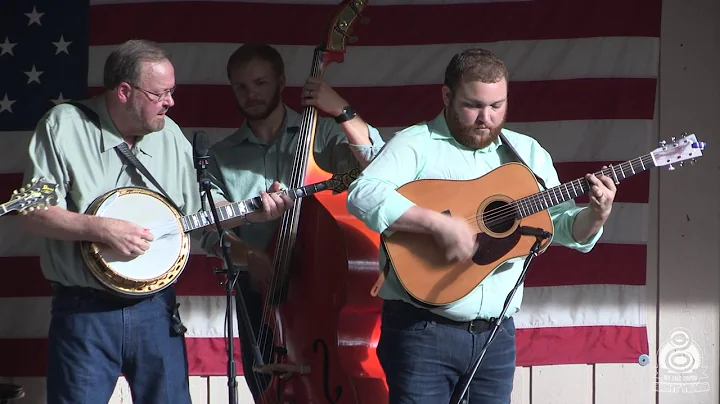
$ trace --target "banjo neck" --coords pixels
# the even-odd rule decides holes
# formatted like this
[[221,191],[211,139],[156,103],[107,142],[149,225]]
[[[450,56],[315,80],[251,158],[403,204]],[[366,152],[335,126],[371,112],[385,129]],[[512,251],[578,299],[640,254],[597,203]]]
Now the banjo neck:
[[[356,168],[347,173],[335,174],[327,180],[295,188],[291,188],[275,192],[276,195],[287,195],[293,200],[309,196],[322,191],[331,190],[336,194],[343,192],[348,189],[349,185],[358,177],[360,170]],[[259,195],[245,200],[224,205],[220,207],[216,207],[218,217],[221,222],[240,217],[261,209],[262,209],[262,199]],[[180,221],[186,233],[215,223],[211,210],[204,210],[199,212],[180,217]]]

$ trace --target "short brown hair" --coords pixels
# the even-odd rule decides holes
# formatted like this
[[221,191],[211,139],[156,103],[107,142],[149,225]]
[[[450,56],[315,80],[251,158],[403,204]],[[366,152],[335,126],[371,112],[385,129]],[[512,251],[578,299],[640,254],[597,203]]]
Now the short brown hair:
[[279,52],[271,46],[266,44],[246,43],[235,50],[228,60],[226,69],[228,78],[229,80],[232,71],[244,65],[254,59],[261,59],[270,63],[276,75],[280,76],[284,74],[284,62]]
[[508,80],[508,72],[506,66],[498,57],[488,50],[477,48],[472,49],[467,49],[453,56],[446,69],[444,83],[452,92],[461,82],[470,81],[479,81],[485,83],[494,83],[503,79]]
[[105,62],[103,82],[105,88],[109,90],[115,88],[122,82],[126,82],[137,85],[142,71],[141,63],[146,61],[155,62],[170,60],[170,54],[156,43],[148,40],[129,40],[119,46],[109,54]]

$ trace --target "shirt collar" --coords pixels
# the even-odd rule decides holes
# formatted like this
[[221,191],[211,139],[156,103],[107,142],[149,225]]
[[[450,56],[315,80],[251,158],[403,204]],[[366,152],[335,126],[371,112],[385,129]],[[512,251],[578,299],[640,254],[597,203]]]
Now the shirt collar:
[[[283,105],[285,112],[282,124],[279,127],[276,139],[280,139],[284,135],[289,133],[294,135],[298,132],[301,118],[301,115],[283,103]],[[256,138],[246,119],[241,126],[236,132],[232,134],[230,138],[233,144],[239,144],[247,142],[264,145],[267,144]]]
[[[105,152],[114,148],[124,141],[122,136],[112,120],[107,109],[107,106],[103,95],[95,96],[91,101],[93,110],[99,115],[101,130],[101,152]],[[161,131],[145,135],[137,138],[135,146],[139,151],[151,157],[153,152],[156,148],[158,141],[155,139],[162,135]]]

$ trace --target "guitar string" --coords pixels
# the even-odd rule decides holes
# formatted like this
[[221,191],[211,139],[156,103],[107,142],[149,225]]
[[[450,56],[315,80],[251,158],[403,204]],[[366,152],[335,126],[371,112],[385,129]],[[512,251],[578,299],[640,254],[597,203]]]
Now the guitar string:
[[[574,192],[576,182],[582,191],[577,197],[585,194],[589,191],[590,185],[586,178],[580,178],[564,184],[559,185],[541,192],[537,194],[519,199],[509,203],[505,206],[488,210],[479,215],[465,219],[467,223],[475,223],[482,215],[482,221],[490,226],[501,223],[506,220],[513,217],[517,217],[519,205],[524,206],[526,211],[532,211],[539,206],[543,209],[538,209],[535,213],[547,209],[551,206],[557,205],[553,202],[552,195],[560,204],[557,194],[564,198],[563,190],[560,188],[565,187],[565,191],[570,197],[570,192],[567,184],[571,184]],[[597,176],[601,175],[611,176],[610,174],[617,175],[612,169],[616,167],[625,168],[632,168],[633,174],[637,172],[635,162],[641,163],[646,170],[653,162],[651,155],[646,155],[641,157],[615,166],[611,166],[593,174]],[[618,176],[618,180],[630,178],[621,171],[622,179]],[[547,204],[549,199],[552,204]],[[570,198],[564,201],[575,198]]]

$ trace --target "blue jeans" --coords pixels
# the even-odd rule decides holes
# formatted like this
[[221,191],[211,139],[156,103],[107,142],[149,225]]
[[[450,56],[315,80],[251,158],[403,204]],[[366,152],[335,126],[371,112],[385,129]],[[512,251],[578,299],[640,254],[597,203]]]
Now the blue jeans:
[[171,287],[151,297],[132,302],[112,296],[107,292],[85,288],[68,288],[53,284],[52,312],[48,338],[49,342],[46,400],[48,404],[85,404],[108,403],[121,372],[128,380],[134,404],[190,404],[188,372],[184,336],[174,331],[171,317],[175,308],[175,291]]
[[[474,363],[491,332],[488,323],[481,323],[475,330],[462,329],[461,325],[400,301],[385,301],[382,314],[381,334],[377,349],[378,358],[384,370],[389,388],[389,404],[444,404],[449,403],[455,389],[460,389],[462,380],[471,371]],[[516,354],[514,320],[510,318],[504,320],[489,347],[478,370],[470,384],[465,398],[469,404],[509,404],[513,385]]]

